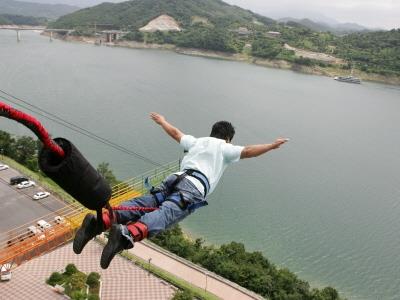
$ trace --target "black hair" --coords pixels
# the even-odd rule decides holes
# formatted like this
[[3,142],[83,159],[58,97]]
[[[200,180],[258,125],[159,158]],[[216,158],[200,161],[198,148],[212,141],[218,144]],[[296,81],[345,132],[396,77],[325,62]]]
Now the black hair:
[[225,140],[230,141],[232,140],[235,134],[235,130],[233,126],[230,122],[224,121],[218,121],[213,125],[210,137],[213,137]]

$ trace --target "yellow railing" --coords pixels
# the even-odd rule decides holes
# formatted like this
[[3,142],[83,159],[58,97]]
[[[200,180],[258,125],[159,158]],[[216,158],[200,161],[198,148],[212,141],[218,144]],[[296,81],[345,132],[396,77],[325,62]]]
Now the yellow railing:
[[[56,211],[6,232],[0,234],[0,264],[12,261],[18,264],[24,260],[30,259],[72,239],[75,231],[80,225],[84,217],[89,211],[77,202],[75,202],[64,207]],[[146,192],[144,184],[144,179],[148,177],[152,185],[157,185],[168,175],[179,170],[180,160],[172,162],[136,177],[113,186],[110,203],[113,207],[123,202],[141,195]],[[53,225],[51,229],[34,236],[29,236],[27,229],[28,226],[33,225],[40,219],[44,220]],[[65,222],[62,224],[55,224],[54,217],[62,216]]]

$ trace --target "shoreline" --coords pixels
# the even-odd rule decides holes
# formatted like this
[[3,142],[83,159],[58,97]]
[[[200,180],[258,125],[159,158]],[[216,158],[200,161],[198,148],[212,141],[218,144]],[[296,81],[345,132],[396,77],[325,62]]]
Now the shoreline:
[[[191,56],[242,62],[259,66],[264,67],[288,70],[304,74],[323,76],[332,78],[335,76],[348,76],[349,71],[333,66],[328,67],[312,66],[307,66],[296,64],[283,60],[272,60],[255,57],[249,55],[237,53],[233,54],[222,52],[201,49],[189,48],[182,48],[172,44],[149,44],[141,42],[122,40],[116,42],[106,43],[102,43],[102,45],[113,47],[119,47],[135,49],[155,49],[172,51],[178,54]],[[354,70],[354,75],[364,81],[400,86],[400,76],[386,76],[374,73],[367,73],[357,69]],[[54,34],[53,38],[69,42],[75,42],[98,45],[96,38],[80,36],[70,36],[64,37]],[[49,35],[43,32],[42,35]]]
[[47,28],[43,26],[31,25],[0,25],[0,29],[17,30],[21,30],[32,29],[42,31],[46,29]]

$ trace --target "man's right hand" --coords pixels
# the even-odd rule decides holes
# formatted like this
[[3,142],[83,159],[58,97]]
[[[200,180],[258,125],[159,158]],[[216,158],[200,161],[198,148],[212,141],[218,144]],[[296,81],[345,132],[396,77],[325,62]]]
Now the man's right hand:
[[164,122],[165,122],[165,117],[160,114],[159,114],[155,112],[151,112],[150,115],[151,119],[156,122],[156,123],[160,125]]
[[177,128],[170,124],[162,115],[155,112],[151,112],[150,115],[151,119],[161,126],[169,136],[170,136],[179,143],[181,139],[184,134]]

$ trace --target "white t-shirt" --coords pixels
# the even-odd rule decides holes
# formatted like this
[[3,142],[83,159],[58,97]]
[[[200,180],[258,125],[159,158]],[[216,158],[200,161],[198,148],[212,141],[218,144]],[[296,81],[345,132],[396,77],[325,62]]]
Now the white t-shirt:
[[[232,163],[239,161],[241,153],[244,147],[240,146],[235,146],[221,139],[209,137],[196,138],[190,135],[185,135],[180,139],[180,144],[187,153],[181,163],[181,171],[188,169],[192,169],[200,171],[208,178],[210,185],[210,189],[209,194],[213,192],[227,166]],[[200,185],[200,192],[205,189]],[[199,184],[195,184],[197,188]]]

